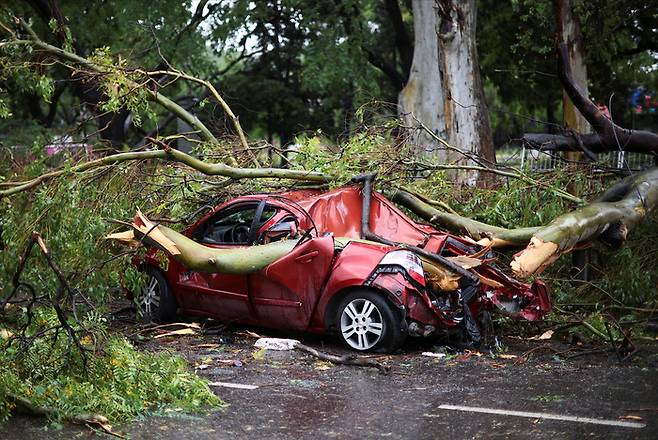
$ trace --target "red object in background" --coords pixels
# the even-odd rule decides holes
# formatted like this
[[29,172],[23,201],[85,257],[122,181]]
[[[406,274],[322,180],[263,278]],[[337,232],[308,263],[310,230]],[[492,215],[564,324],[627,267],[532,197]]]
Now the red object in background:
[[[277,194],[263,194],[238,197],[215,208],[184,231],[185,235],[206,246],[224,248],[252,246],[293,236],[302,237],[299,244],[288,254],[259,271],[246,275],[193,273],[171,257],[164,273],[168,286],[182,313],[212,317],[226,321],[252,324],[268,327],[320,332],[349,329],[352,323],[340,324],[341,310],[337,310],[348,296],[367,291],[366,300],[375,294],[383,299],[399,318],[399,325],[403,332],[416,335],[429,335],[440,329],[460,329],[469,315],[464,309],[464,286],[456,292],[434,291],[425,281],[422,266],[416,255],[399,247],[360,240],[362,193],[360,187],[352,186],[326,192],[304,190]],[[493,283],[475,285],[475,295],[468,299],[468,308],[475,317],[485,310],[498,309],[513,317],[530,320],[541,319],[550,309],[549,289],[539,280],[531,286],[510,278],[489,262],[472,270]],[[392,241],[420,247],[429,252],[445,256],[471,255],[482,249],[479,245],[424,224],[416,223],[399,210],[381,194],[373,191],[370,212],[370,228],[373,233]],[[149,250],[144,261],[137,264],[159,268],[156,250]],[[487,284],[502,286],[495,288]]]
[[598,109],[602,112],[605,117],[611,120],[612,120],[612,118],[610,112],[610,111],[607,105],[600,103],[598,104],[596,104]]

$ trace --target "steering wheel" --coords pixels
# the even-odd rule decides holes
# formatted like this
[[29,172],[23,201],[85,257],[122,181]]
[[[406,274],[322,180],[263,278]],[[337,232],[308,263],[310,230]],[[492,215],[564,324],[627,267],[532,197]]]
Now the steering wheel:
[[230,228],[229,235],[232,243],[246,243],[248,240],[250,228],[246,223],[239,223]]

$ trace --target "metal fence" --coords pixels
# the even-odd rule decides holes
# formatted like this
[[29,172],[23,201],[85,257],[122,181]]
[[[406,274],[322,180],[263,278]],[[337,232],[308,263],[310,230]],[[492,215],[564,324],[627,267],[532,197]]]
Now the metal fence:
[[[623,151],[598,153],[596,165],[602,169],[613,170],[617,169],[631,171],[638,171],[649,168],[656,165],[653,156],[645,154]],[[563,154],[558,152],[553,152],[549,153],[523,147],[520,153],[520,168],[532,171],[545,171],[555,169],[568,163],[564,158]]]

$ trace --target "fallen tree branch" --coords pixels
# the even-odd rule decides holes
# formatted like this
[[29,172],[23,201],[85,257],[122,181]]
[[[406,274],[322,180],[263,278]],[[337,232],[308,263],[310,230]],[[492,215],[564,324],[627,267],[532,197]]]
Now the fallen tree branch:
[[190,270],[211,273],[244,274],[256,272],[290,252],[297,245],[297,240],[284,240],[258,246],[223,249],[212,248],[198,243],[191,239],[167,227],[150,222],[139,210],[132,224],[133,230],[108,235],[106,238],[129,244],[137,244],[136,241],[162,250],[174,258]]
[[526,245],[535,232],[541,228],[537,227],[530,227],[514,229],[508,229],[490,225],[455,214],[439,211],[408,192],[403,190],[397,190],[393,195],[392,200],[410,210],[433,225],[458,233],[466,235],[485,246],[497,247],[516,246],[522,246]]
[[425,196],[410,189],[405,187],[402,187],[399,189],[414,196],[429,205],[440,208],[444,211],[457,215],[459,215],[459,213],[453,209],[450,205],[442,201],[433,200]]
[[621,246],[626,240],[627,233],[658,205],[658,167],[653,169],[631,176],[611,188],[600,196],[595,202],[574,211],[561,215],[535,232],[526,248],[515,256],[511,264],[513,272],[518,276],[525,277],[540,273],[561,255],[570,250],[577,244],[597,238],[614,248]]
[[623,128],[617,125],[602,112],[583,92],[575,82],[568,59],[568,50],[566,44],[562,43],[558,47],[558,74],[566,93],[579,111],[602,138],[603,142],[611,147],[610,150],[625,150],[631,148],[636,151],[654,155],[658,155],[658,134],[643,130],[631,130]]
[[121,438],[127,437],[113,431],[108,419],[104,415],[89,413],[84,413],[72,415],[70,414],[63,414],[59,409],[48,407],[35,405],[27,399],[23,397],[14,395],[7,396],[13,401],[17,408],[22,412],[33,416],[46,417],[54,417],[63,416],[63,419],[75,424],[86,425],[92,425],[97,426],[102,429],[105,433]]
[[36,298],[36,295],[31,286],[20,281],[21,274],[24,270],[28,258],[31,253],[32,249],[36,243],[36,239],[34,235],[31,235],[19,259],[19,262],[16,270],[12,278],[12,283],[13,287],[11,291],[0,300],[0,314],[2,314],[7,304],[8,304],[21,288],[26,288],[31,291],[32,295]]
[[337,355],[321,351],[306,345],[302,344],[296,339],[260,337],[262,336],[248,331],[246,335],[257,339],[254,346],[262,350],[288,351],[294,349],[298,349],[314,356],[322,360],[325,360],[337,364],[371,367],[377,368],[383,374],[387,374],[390,368],[371,358],[359,356],[353,354]]
[[223,176],[235,179],[254,178],[276,178],[325,183],[329,178],[321,173],[298,170],[275,168],[242,168],[234,167],[221,163],[211,163],[205,162],[183,152],[166,146],[166,149],[114,154],[66,168],[50,172],[28,181],[20,182],[11,182],[12,186],[0,191],[0,198],[5,197],[33,188],[50,179],[71,173],[77,173],[108,165],[113,165],[125,162],[152,159],[170,160],[184,164],[204,174],[212,176]]
[[[86,330],[84,326],[77,318],[75,306],[76,295],[80,293],[71,287],[68,281],[55,261],[41,236],[38,232],[33,232],[30,237],[21,256],[17,269],[12,280],[13,288],[0,302],[0,317],[4,317],[5,305],[10,302],[21,288],[27,290],[30,295],[29,299],[22,301],[27,303],[24,309],[26,319],[20,324],[19,328],[10,339],[10,345],[15,339],[20,345],[19,354],[26,352],[37,339],[49,334],[54,344],[58,339],[61,330],[68,339],[69,343],[67,355],[61,355],[66,363],[72,345],[79,351],[84,369],[87,364],[87,353],[93,350],[84,346],[77,335]],[[38,295],[34,287],[20,280],[27,261],[35,245],[39,248],[48,265],[55,275],[58,283],[55,295],[44,294]],[[57,323],[44,328],[35,330],[32,334],[28,334],[35,315],[32,307],[42,301],[50,305],[53,309],[57,317]],[[73,317],[80,328],[76,330],[69,321],[69,315],[63,306],[66,299],[70,302]]]
[[618,151],[628,151],[652,155],[658,162],[658,134],[649,131],[625,129],[617,125],[600,110],[586,95],[579,87],[574,79],[570,64],[568,60],[568,50],[566,44],[559,44],[557,49],[558,55],[558,75],[565,91],[575,106],[596,132],[595,134],[580,135],[579,138],[572,136],[541,134],[525,134],[522,139],[529,145],[543,150],[576,151],[582,150],[582,145],[593,152]]
[[[28,45],[46,52],[57,59],[64,60],[99,74],[107,74],[112,72],[112,67],[99,64],[62,48],[51,45],[42,40],[23,19],[16,17],[15,22],[27,32],[29,39],[19,39],[15,34],[11,33],[13,39],[11,43],[19,45]],[[184,121],[200,133],[205,140],[214,144],[219,144],[218,140],[202,122],[193,114],[174,101],[163,95],[157,88],[151,89],[127,77],[126,84],[131,88],[145,91],[148,100],[155,102]],[[209,82],[181,72],[167,71],[147,72],[140,70],[133,71],[147,76],[164,74],[195,82],[207,88],[220,105],[231,121],[240,139],[241,144],[251,156],[252,160],[256,166],[260,165],[249,146],[238,119],[213,85]],[[227,157],[229,164],[238,165],[233,157]]]
[[138,69],[134,71],[149,77],[165,75],[183,79],[197,83],[205,87],[208,91],[218,102],[231,121],[239,137],[242,146],[250,156],[252,161],[256,167],[260,167],[260,164],[251,148],[250,148],[245,135],[238,118],[233,112],[229,106],[216,89],[210,82],[179,71],[160,70],[156,71],[145,71]]
[[337,364],[356,366],[370,367],[377,368],[380,372],[380,373],[385,375],[389,373],[391,367],[383,365],[383,364],[373,359],[352,354],[338,355],[333,354],[321,351],[306,345],[300,343],[296,343],[293,348],[303,351],[316,357],[322,360],[328,361]]

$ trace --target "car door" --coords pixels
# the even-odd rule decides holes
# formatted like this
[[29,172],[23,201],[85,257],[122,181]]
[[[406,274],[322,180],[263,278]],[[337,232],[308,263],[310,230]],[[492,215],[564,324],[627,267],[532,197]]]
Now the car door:
[[334,241],[332,236],[324,236],[310,239],[297,246],[289,253],[261,270],[249,276],[249,293],[260,324],[265,326],[280,327],[303,330],[307,328],[318,301],[323,286],[328,276],[334,256]]
[[[221,320],[245,322],[255,322],[254,311],[250,303],[247,275],[196,272],[182,269],[177,282],[179,289],[185,292],[181,306],[189,312],[216,317]],[[258,213],[261,219],[271,218],[276,212],[275,207],[263,205],[257,201],[231,205],[219,211],[197,226],[191,233],[191,238],[205,246],[220,249],[225,249],[250,246],[251,226],[260,227],[254,224],[254,219]]]

